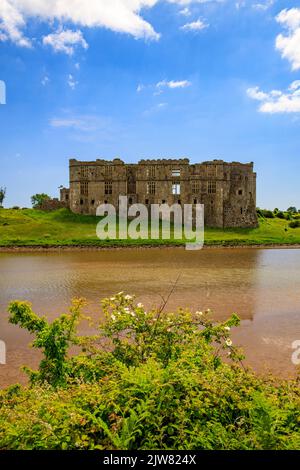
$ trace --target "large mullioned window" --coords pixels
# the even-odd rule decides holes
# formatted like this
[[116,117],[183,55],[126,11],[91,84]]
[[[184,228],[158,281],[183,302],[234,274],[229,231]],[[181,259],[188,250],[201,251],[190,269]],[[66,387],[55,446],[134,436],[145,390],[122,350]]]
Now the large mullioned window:
[[80,194],[83,196],[88,196],[88,182],[86,181],[84,181],[80,183]]
[[105,195],[112,195],[113,190],[112,189],[112,181],[105,181]]
[[209,181],[208,184],[208,193],[211,194],[216,194],[216,182],[214,181]]
[[156,183],[153,181],[147,183],[147,194],[151,195],[155,195],[156,191]]
[[155,178],[156,176],[156,167],[154,165],[147,167],[147,178]]
[[197,180],[192,180],[192,193],[195,194],[199,194],[201,190],[201,182]]
[[174,182],[172,185],[172,194],[175,195],[180,195],[181,191],[181,187],[180,183]]

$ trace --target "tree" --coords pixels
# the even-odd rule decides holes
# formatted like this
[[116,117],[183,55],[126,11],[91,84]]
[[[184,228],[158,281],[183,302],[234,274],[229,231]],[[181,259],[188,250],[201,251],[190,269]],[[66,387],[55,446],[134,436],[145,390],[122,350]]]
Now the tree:
[[294,214],[298,212],[296,207],[291,206],[291,208],[290,206],[287,210],[287,212],[294,213]]
[[42,204],[47,200],[52,199],[47,194],[43,193],[39,194],[36,194],[31,197],[31,201],[33,208],[36,208]]
[[4,199],[5,199],[6,193],[6,189],[5,187],[1,187],[0,190],[0,207],[2,207]]

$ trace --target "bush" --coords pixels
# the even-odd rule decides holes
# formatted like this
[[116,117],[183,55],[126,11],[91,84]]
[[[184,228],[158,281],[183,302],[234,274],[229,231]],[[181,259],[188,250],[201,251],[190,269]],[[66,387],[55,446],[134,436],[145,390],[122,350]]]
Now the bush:
[[284,213],[285,212],[280,211],[276,213],[276,217],[280,219],[286,219],[286,217]]
[[[198,312],[194,315],[187,311],[181,310],[174,314],[165,314],[162,310],[147,312],[141,304],[136,305],[133,298],[121,293],[101,303],[107,320],[97,323],[97,334],[92,337],[79,336],[77,330],[82,317],[81,310],[84,304],[82,300],[74,301],[69,314],[61,316],[51,323],[33,313],[28,303],[14,302],[10,305],[10,322],[20,326],[35,335],[34,347],[42,350],[44,355],[38,371],[28,371],[31,383],[30,389],[14,386],[0,393],[0,449],[98,449],[102,450],[169,449],[295,449],[300,447],[300,403],[298,383],[259,378],[241,366],[242,355],[230,340],[230,330],[240,322],[235,314],[226,322],[214,324],[210,312]],[[82,351],[70,358],[67,350],[75,344]]]
[[299,228],[300,226],[300,220],[294,220],[290,222],[289,225],[290,228]]
[[264,218],[275,218],[275,217],[274,213],[270,210],[260,209],[257,210],[258,215]]

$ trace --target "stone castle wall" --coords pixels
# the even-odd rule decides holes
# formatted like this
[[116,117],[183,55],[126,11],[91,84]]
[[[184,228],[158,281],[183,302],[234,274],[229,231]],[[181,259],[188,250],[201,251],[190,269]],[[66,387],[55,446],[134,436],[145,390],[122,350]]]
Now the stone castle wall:
[[202,203],[205,207],[205,222],[207,226],[218,227],[257,227],[256,204],[256,174],[253,170],[253,163],[245,164],[236,162],[230,163],[218,160],[194,164],[190,164],[189,159],[176,159],[142,160],[135,164],[125,164],[121,159],[115,159],[111,161],[103,160],[98,160],[91,162],[84,162],[73,159],[70,163],[70,189],[61,189],[61,200],[69,205],[73,212],[83,214],[95,214],[97,206],[103,203],[109,203],[118,208],[118,200],[120,195],[127,196],[129,204],[142,203],[147,205],[167,203],[192,204]]

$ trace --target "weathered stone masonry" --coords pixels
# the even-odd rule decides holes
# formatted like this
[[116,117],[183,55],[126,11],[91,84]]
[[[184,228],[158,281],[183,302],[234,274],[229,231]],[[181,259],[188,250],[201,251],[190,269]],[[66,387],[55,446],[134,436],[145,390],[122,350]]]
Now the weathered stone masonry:
[[167,203],[171,205],[175,203],[184,204],[193,204],[202,203],[205,207],[205,222],[207,226],[218,227],[257,227],[256,202],[256,174],[253,170],[253,163],[244,164],[236,162],[229,163],[219,160],[208,161],[191,165],[188,159],[177,159],[140,160],[137,164],[126,164],[121,160],[117,158],[111,161],[99,160],[91,162],[78,161],[74,159],[70,160],[70,189],[62,188],[61,193],[61,201],[66,203],[73,212],[83,214],[95,214],[97,206],[103,203],[109,203],[118,208],[118,199],[120,195],[127,195],[129,204],[142,203],[147,205]]

